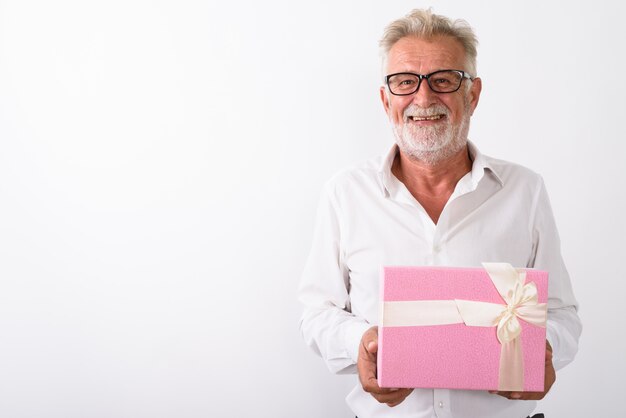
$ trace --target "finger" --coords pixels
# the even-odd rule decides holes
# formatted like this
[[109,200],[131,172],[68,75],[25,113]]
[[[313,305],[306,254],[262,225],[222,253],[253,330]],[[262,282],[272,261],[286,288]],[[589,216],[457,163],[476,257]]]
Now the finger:
[[405,398],[402,399],[394,402],[390,402],[386,403],[387,406],[392,408],[398,405],[403,402]]
[[378,346],[377,341],[378,343],[378,335],[377,328],[372,328],[366,332],[363,337],[362,341],[362,345],[366,352],[371,355],[377,353]]
[[489,393],[504,397],[505,398],[509,399],[510,397],[511,392],[509,391],[489,391]]
[[367,392],[379,392],[381,388],[378,385],[376,374],[376,362],[369,359],[363,358],[358,364],[358,371],[360,380],[363,387]]
[[380,402],[385,403],[393,401],[397,397],[399,398],[404,396],[405,397],[414,390],[412,389],[384,388],[379,387],[377,378],[373,378],[368,380],[364,386],[362,383],[363,390],[369,393],[376,398]]
[[364,343],[361,345],[359,357],[357,364],[359,379],[364,390],[370,393],[385,393],[390,390],[382,390],[379,386],[377,380],[377,369],[376,356],[370,353]]
[[381,388],[378,385],[376,377],[375,364],[373,366],[363,361],[359,366],[359,375],[363,389],[367,392],[373,393],[377,393],[381,392]]
[[542,399],[545,395],[545,393],[543,392],[520,392],[522,393],[518,393],[519,397],[511,397],[511,399],[518,400],[538,400]]
[[406,396],[400,395],[397,393],[388,393],[384,394],[372,394],[372,395],[379,403],[392,404],[398,404],[404,400]]
[[500,396],[502,396],[508,399],[515,400],[540,400],[544,398],[547,392],[499,392]]
[[404,401],[409,394],[414,390],[412,389],[400,389],[394,392],[383,394],[373,394],[373,396],[378,402],[386,404],[391,407],[396,406]]
[[378,382],[375,376],[371,376],[366,380],[362,382],[362,386],[365,391],[373,395],[391,395],[393,396],[401,394],[408,389],[388,388],[381,388],[378,384]]
[[380,402],[395,406],[403,401],[412,391],[412,389],[382,388],[378,385],[377,376],[377,365],[378,335],[377,328],[372,327],[363,335],[359,349],[359,357],[357,361],[357,368],[360,381],[364,391],[369,393]]

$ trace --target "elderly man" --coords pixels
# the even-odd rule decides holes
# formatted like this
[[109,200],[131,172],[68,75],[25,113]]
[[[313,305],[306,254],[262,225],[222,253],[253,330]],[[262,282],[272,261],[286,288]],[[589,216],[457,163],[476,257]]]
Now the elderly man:
[[[347,398],[348,404],[359,418],[390,417],[481,417],[523,418],[530,415],[555,381],[555,372],[573,360],[581,331],[576,302],[568,275],[562,260],[558,235],[545,188],[540,176],[523,167],[485,156],[467,139],[471,117],[479,101],[482,83],[476,74],[476,37],[465,21],[453,21],[425,10],[416,10],[388,26],[380,43],[383,57],[384,85],[379,89],[382,103],[391,123],[396,142],[388,154],[339,173],[327,183],[319,207],[313,245],[302,279],[299,296],[305,308],[300,327],[305,340],[324,360],[331,371],[337,373],[358,373],[359,383]],[[545,376],[545,392],[499,392],[429,389],[384,389],[379,387],[376,376],[379,273],[382,265],[447,266],[479,266],[482,261],[506,262],[518,267],[536,268],[549,271],[548,310]]]

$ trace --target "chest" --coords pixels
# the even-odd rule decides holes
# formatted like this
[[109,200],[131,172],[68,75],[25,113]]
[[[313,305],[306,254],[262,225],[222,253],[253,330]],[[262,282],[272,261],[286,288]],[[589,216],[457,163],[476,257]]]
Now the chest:
[[[402,202],[384,199],[367,208],[353,208],[341,227],[343,256],[352,276],[373,275],[377,277],[380,267],[384,265],[407,265],[478,266],[485,261],[507,262],[518,267],[527,267],[532,259],[535,245],[530,225],[531,213],[528,205],[511,202],[504,206],[497,197],[481,197],[475,194],[445,202],[437,200],[429,207],[418,202]],[[438,214],[436,224],[431,213],[435,209]]]

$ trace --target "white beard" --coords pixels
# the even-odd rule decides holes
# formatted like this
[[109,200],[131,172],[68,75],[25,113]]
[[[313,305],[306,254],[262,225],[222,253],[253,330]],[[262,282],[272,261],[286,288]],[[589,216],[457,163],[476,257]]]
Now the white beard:
[[[403,113],[404,122],[400,127],[392,122],[393,132],[400,150],[411,159],[433,166],[451,157],[466,147],[470,121],[470,114],[469,103],[466,103],[465,111],[461,121],[457,125],[453,125],[447,118],[449,114],[448,109],[440,105],[434,105],[428,108],[424,109],[412,104],[405,109]],[[409,122],[409,115],[432,116],[438,114],[446,115],[446,123],[433,126],[420,127]]]

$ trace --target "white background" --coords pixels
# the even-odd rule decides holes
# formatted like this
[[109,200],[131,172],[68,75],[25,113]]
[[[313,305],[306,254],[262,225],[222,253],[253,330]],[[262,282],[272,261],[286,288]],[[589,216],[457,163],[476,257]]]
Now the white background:
[[333,376],[304,345],[297,330],[300,310],[295,293],[311,240],[316,204],[323,183],[339,168],[387,151],[392,139],[378,96],[380,76],[377,42],[385,25],[415,7],[433,6],[435,12],[469,20],[480,38],[478,70],[485,86],[469,135],[484,153],[526,165],[544,175],[561,235],[564,254],[580,304],[584,329],[577,361],[559,373],[556,385],[540,408],[551,417],[613,416],[621,408],[626,370],[624,351],[624,245],[626,204],[624,186],[626,69],[623,42],[626,37],[622,2],[525,1],[521,2],[467,1],[320,1],[307,3],[288,1],[12,1],[0,1],[0,417],[351,417],[343,399],[355,377]]

